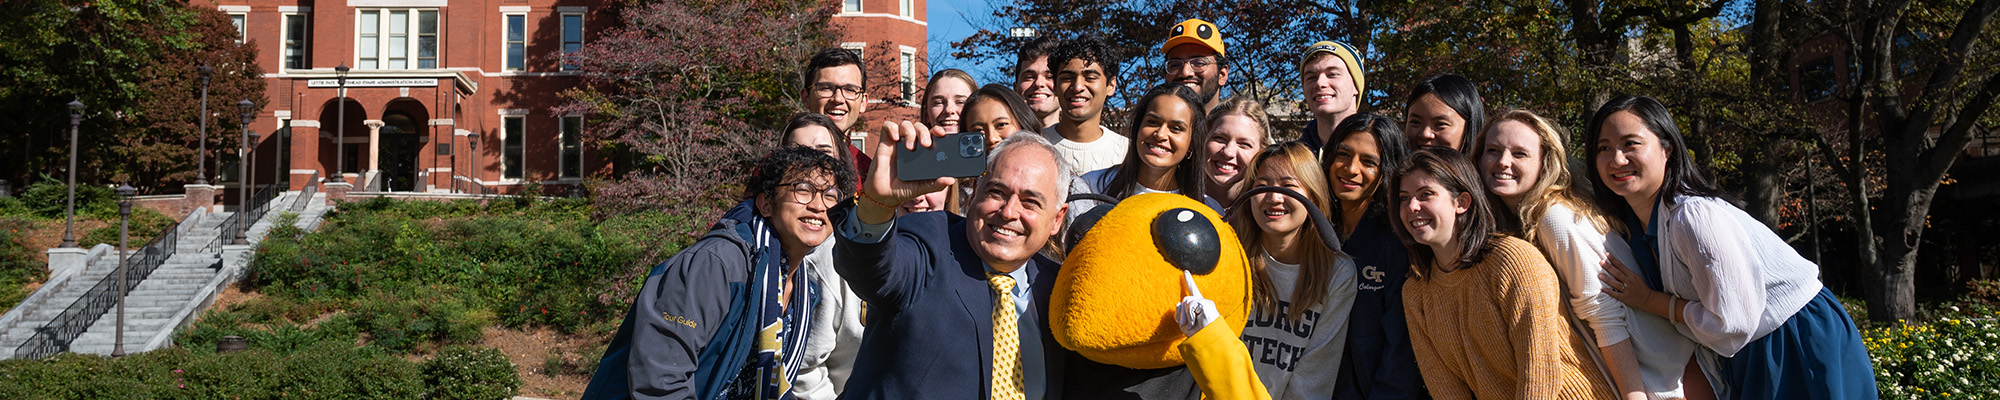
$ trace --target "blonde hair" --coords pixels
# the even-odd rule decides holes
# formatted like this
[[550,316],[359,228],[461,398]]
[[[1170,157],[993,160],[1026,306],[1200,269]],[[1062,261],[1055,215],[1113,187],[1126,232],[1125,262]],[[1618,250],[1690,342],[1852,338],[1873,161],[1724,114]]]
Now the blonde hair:
[[[971,91],[977,91],[980,87],[976,80],[967,73],[961,70],[955,68],[942,70],[932,74],[925,88],[921,98],[928,98],[931,92],[934,92],[937,88],[938,83],[945,79],[955,79],[964,82]],[[930,114],[919,112],[920,121],[927,125],[935,125],[938,121],[930,121]],[[970,96],[968,96],[968,103],[969,105]],[[927,100],[919,100],[922,102]]]
[[1561,204],[1573,210],[1577,217],[1600,231],[1610,231],[1616,222],[1607,218],[1589,200],[1582,197],[1571,187],[1572,175],[1568,169],[1565,145],[1566,133],[1550,121],[1530,111],[1517,109],[1504,112],[1492,119],[1477,138],[1475,154],[1484,154],[1487,139],[1501,123],[1511,121],[1525,125],[1538,136],[1542,153],[1539,161],[1541,172],[1535,181],[1523,195],[1523,200],[1512,210],[1518,219],[1521,237],[1531,243],[1536,243],[1536,228],[1551,205]]
[[1272,133],[1268,115],[1264,108],[1264,104],[1252,98],[1244,96],[1236,96],[1222,101],[1209,113],[1208,124],[1208,131],[1213,134],[1222,117],[1232,115],[1239,115],[1252,119],[1262,135],[1261,145],[1267,148],[1277,143]]
[[[1298,240],[1313,244],[1302,247],[1299,277],[1295,284],[1290,306],[1285,317],[1291,321],[1298,321],[1306,309],[1330,296],[1330,282],[1336,264],[1348,255],[1323,243],[1315,225],[1309,221],[1299,228]],[[1313,207],[1328,211],[1332,205],[1326,178],[1318,167],[1317,157],[1303,144],[1295,141],[1267,148],[1253,158],[1254,172],[1268,165],[1289,168],[1303,190],[1301,194],[1310,199]],[[1255,207],[1240,207],[1230,212],[1228,222],[1234,228],[1247,255],[1265,254],[1261,239],[1264,233],[1259,225],[1254,221]],[[1254,305],[1259,309],[1272,310],[1276,307],[1275,284],[1271,280],[1264,256],[1252,256],[1249,260],[1252,272]],[[1306,210],[1295,210],[1302,214]]]

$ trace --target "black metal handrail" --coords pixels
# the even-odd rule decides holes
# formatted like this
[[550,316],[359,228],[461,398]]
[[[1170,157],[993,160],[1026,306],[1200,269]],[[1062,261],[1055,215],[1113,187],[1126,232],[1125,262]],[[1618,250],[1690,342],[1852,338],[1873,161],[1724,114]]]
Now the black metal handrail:
[[60,314],[42,327],[36,328],[36,334],[14,351],[14,358],[37,359],[68,351],[73,340],[82,334],[94,323],[118,303],[120,292],[128,293],[177,252],[181,224],[187,221],[179,221],[167,227],[148,244],[133,255],[117,255],[126,259],[125,286],[123,291],[117,290],[118,275],[115,271],[106,275]]
[[248,204],[224,221],[217,237],[201,250],[205,252],[216,252],[226,243],[233,240],[238,225],[253,224],[263,216],[268,209],[269,202],[277,196],[281,184],[273,184],[267,185],[256,192],[249,200]]
[[317,191],[319,184],[318,180],[320,172],[315,171],[312,176],[308,178],[307,183],[301,190],[290,209],[294,212],[300,212],[307,208]]

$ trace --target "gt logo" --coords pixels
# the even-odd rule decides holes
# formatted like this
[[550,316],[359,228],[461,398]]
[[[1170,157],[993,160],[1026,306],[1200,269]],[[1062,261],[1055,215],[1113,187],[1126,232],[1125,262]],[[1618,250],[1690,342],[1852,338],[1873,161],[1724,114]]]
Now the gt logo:
[[1381,282],[1386,273],[1371,265],[1364,268],[1362,274],[1363,278],[1379,283]]

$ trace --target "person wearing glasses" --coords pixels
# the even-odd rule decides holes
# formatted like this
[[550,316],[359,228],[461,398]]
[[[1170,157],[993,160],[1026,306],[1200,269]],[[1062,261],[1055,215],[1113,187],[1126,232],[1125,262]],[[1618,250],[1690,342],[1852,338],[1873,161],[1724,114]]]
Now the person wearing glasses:
[[1229,71],[1225,60],[1225,44],[1218,28],[1212,23],[1199,19],[1188,19],[1178,24],[1171,29],[1169,38],[1162,46],[1160,51],[1165,58],[1163,74],[1166,82],[1181,84],[1195,90],[1207,109],[1211,109],[1219,103],[1220,88],[1228,83]]
[[584,395],[584,399],[731,398],[779,399],[796,397],[793,381],[806,362],[807,343],[820,319],[830,317],[815,311],[835,277],[824,275],[808,255],[833,235],[829,212],[856,187],[854,171],[833,157],[803,146],[783,146],[756,161],[752,175],[743,184],[745,201],[754,210],[742,219],[721,218],[703,238],[651,269]]
[[[809,61],[801,74],[804,78],[800,95],[803,111],[825,115],[840,128],[836,134],[843,142],[867,108],[869,99],[866,93],[867,80],[857,51],[840,48],[828,48],[818,52]],[[866,171],[872,160],[858,148],[849,143],[846,149],[849,153],[856,171]]]

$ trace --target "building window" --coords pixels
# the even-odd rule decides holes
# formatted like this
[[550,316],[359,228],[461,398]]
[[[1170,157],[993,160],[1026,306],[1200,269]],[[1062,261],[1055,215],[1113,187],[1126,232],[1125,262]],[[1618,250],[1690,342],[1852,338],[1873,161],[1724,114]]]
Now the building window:
[[914,8],[913,0],[899,0],[899,14],[905,18],[913,18]]
[[366,9],[358,11],[357,26],[357,69],[437,69],[438,41],[438,12],[433,9]]
[[521,116],[505,116],[504,121],[502,135],[503,148],[502,155],[503,180],[518,180],[522,178],[523,164],[523,141],[525,134],[525,118]]
[[235,42],[244,43],[247,36],[247,15],[240,13],[232,13],[230,15],[231,21],[238,34]]
[[525,15],[519,14],[504,15],[505,22],[504,47],[505,64],[504,70],[517,71],[524,69],[525,61]]
[[902,51],[899,59],[900,73],[901,96],[902,100],[905,104],[914,104],[917,99],[915,76],[915,56],[914,52],[906,49]]
[[841,47],[853,53],[856,57],[862,61],[862,65],[867,65],[864,53],[866,44],[861,42],[849,42],[841,44]]
[[1799,72],[1799,86],[1803,97],[1808,102],[1821,100],[1832,96],[1835,90],[1837,79],[1834,67],[1833,59],[1829,56],[1810,61],[1801,66]]
[[581,50],[584,35],[583,14],[566,13],[561,15],[562,21],[562,54],[565,60],[562,64],[562,70],[576,70],[578,66],[567,61],[571,55]]
[[307,32],[309,20],[309,14],[284,14],[284,20],[285,28],[283,42],[283,63],[285,69],[304,69],[309,68],[306,52],[309,37]]
[[849,13],[858,13],[862,12],[862,0],[844,0],[842,12]]
[[561,125],[560,178],[568,179],[579,178],[583,175],[582,140],[582,128],[583,120],[582,116],[569,116],[561,118]]

